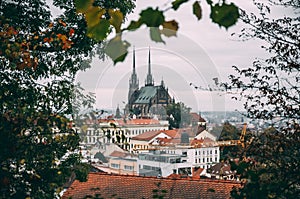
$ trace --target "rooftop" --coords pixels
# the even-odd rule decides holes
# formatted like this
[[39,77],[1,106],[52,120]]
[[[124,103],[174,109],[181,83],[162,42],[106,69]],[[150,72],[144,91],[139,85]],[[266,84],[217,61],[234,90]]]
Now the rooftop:
[[191,118],[191,120],[201,122],[205,122],[207,121],[198,114],[193,112],[191,114],[190,112]]
[[[184,133],[190,133],[190,130],[188,129],[175,129],[171,130],[164,130],[148,131],[144,133],[138,135],[132,138],[134,140],[138,140],[149,141],[153,139],[153,138],[161,133],[163,133],[171,137],[171,141],[169,140],[168,142],[176,143],[180,143],[181,134]],[[177,142],[176,139],[179,139]]]
[[126,120],[122,119],[118,119],[120,120],[116,120],[118,124],[122,126],[131,125],[149,125],[160,124],[160,121],[156,119],[130,119]]
[[73,183],[63,195],[61,199],[66,199],[70,198],[75,199],[84,198],[88,196],[106,198],[152,198],[156,193],[161,194],[165,194],[165,198],[189,199],[190,198],[210,198],[225,199],[230,198],[230,192],[233,187],[239,187],[242,185],[236,182],[230,181],[219,180],[197,179],[197,180],[188,178],[186,179],[172,179],[168,178],[146,177],[126,175],[121,175],[98,173],[89,173],[87,182],[80,182],[76,179]]

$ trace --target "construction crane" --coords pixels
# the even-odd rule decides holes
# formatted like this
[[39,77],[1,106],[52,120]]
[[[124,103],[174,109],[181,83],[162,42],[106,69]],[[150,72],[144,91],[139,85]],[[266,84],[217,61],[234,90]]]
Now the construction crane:
[[219,146],[232,146],[241,145],[243,149],[245,146],[245,138],[247,126],[247,123],[244,123],[242,131],[239,139],[237,140],[232,140],[218,141],[215,143]]
[[[131,149],[134,151],[147,151],[162,150],[173,149],[178,148],[197,148],[202,147],[202,145],[198,146],[184,145],[186,146],[178,145],[179,146],[171,145],[167,145],[163,146],[159,145],[143,145],[135,144],[133,148]],[[243,149],[245,146],[245,138],[247,126],[247,123],[244,123],[242,131],[239,139],[238,140],[234,140],[216,141],[208,144],[215,146],[221,146],[219,147],[226,146],[234,146],[241,145]]]

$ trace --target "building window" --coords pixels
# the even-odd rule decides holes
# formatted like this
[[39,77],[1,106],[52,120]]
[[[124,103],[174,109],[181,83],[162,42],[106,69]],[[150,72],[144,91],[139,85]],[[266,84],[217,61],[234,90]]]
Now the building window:
[[195,151],[195,155],[197,155],[197,151]]
[[210,158],[210,162],[212,162],[212,158]]
[[120,165],[119,164],[111,163],[111,167],[117,169],[121,168],[120,167]]
[[205,155],[205,151],[203,151],[203,155]]
[[210,150],[210,154],[212,154],[212,150]]
[[207,162],[209,162],[209,158],[207,158]]
[[124,170],[126,170],[133,171],[134,167],[132,166],[124,165]]
[[197,159],[195,159],[195,163],[197,163]]
[[217,162],[217,157],[215,157],[215,162]]
[[205,163],[205,158],[203,158],[203,163]]
[[218,154],[218,150],[216,148],[215,153],[216,154]]

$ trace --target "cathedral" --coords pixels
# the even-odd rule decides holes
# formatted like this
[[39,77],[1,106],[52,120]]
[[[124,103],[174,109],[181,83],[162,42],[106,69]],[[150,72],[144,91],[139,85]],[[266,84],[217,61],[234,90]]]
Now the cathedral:
[[162,117],[166,116],[166,112],[165,107],[169,104],[174,103],[174,99],[172,99],[168,92],[168,88],[166,88],[163,79],[159,85],[155,85],[151,72],[150,48],[149,47],[148,64],[148,71],[145,82],[145,85],[139,88],[139,82],[136,71],[135,58],[135,50],[133,50],[133,70],[131,76],[129,80],[128,103],[126,108],[129,115],[135,115],[139,117],[149,117],[158,116]]

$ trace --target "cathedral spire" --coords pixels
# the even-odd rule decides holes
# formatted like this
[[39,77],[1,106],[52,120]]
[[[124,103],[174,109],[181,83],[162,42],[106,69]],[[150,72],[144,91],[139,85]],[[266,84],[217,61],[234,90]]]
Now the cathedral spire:
[[135,61],[135,47],[133,47],[133,74],[136,74]]
[[151,70],[151,63],[150,50],[150,46],[149,48],[148,63],[148,72],[146,80],[146,85],[144,86],[152,86],[154,85],[154,81],[152,77]]
[[118,103],[116,111],[116,115],[115,118],[121,118],[120,110],[119,105]]
[[133,68],[130,80],[129,81],[129,86],[128,99],[128,103],[130,99],[132,94],[135,93],[133,92],[139,88],[139,84],[136,72],[135,57],[135,48],[133,48]]

